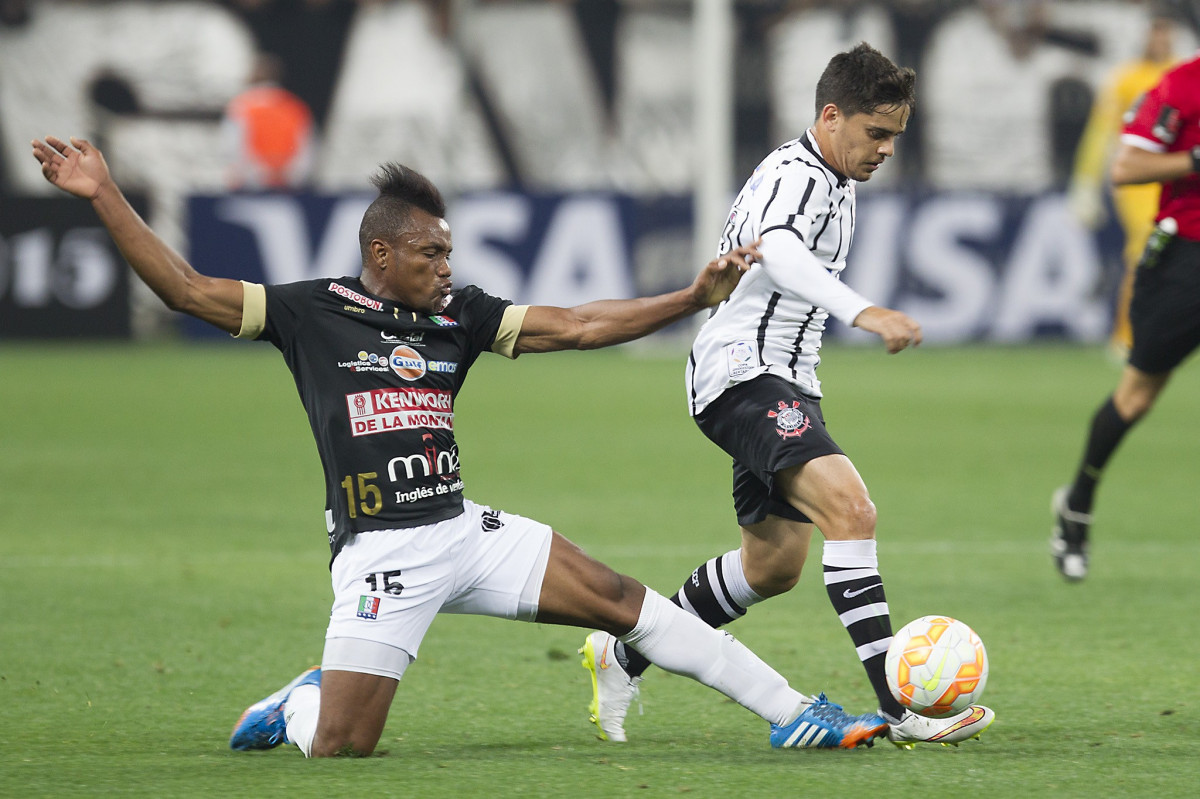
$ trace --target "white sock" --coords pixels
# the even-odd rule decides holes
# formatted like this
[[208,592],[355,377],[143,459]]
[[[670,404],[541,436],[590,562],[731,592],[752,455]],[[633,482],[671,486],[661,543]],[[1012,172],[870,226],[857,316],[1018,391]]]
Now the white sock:
[[320,689],[318,685],[304,684],[292,690],[284,706],[284,715],[287,739],[299,747],[306,757],[310,757],[318,720],[320,704]]
[[714,629],[648,588],[638,621],[634,629],[620,639],[663,669],[692,678],[717,690],[773,724],[785,724],[793,720],[811,700],[789,686],[786,679],[730,635]]
[[743,569],[741,548],[730,551],[722,556],[722,569],[726,587],[732,600],[744,609],[764,601],[764,597],[757,594],[748,583]]
[[822,561],[823,565],[840,568],[863,568],[878,569],[877,544],[876,539],[864,539],[862,540],[825,541],[823,545],[823,554]]

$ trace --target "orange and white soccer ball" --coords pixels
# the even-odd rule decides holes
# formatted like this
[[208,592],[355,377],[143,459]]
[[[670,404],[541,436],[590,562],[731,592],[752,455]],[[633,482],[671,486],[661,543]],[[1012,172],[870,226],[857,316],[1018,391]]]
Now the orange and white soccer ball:
[[988,661],[985,647],[979,636],[964,622],[945,616],[923,616],[903,626],[894,636],[885,658],[886,677],[892,694],[904,706],[919,714],[936,718],[953,715],[978,702],[982,695],[988,677]]

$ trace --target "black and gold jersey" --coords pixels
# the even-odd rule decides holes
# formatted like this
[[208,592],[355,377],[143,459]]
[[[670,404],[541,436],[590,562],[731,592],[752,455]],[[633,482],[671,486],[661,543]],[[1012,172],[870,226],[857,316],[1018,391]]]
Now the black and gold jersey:
[[358,278],[328,278],[275,286],[246,285],[241,337],[268,340],[279,349],[292,373],[315,438],[326,480],[326,521],[332,555],[336,555],[354,533],[367,530],[415,527],[451,518],[463,512],[460,455],[454,435],[454,401],[468,371],[480,354],[489,350],[511,357],[525,309],[469,286],[455,292],[439,314],[421,313],[368,293]]

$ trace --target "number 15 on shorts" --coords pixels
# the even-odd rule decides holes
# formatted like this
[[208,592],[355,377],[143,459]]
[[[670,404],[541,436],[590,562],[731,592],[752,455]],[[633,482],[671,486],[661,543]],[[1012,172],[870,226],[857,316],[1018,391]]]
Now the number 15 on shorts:
[[369,585],[372,592],[382,591],[390,595],[396,596],[400,595],[404,587],[401,583],[395,580],[401,575],[402,571],[398,569],[389,571],[369,574],[364,581]]

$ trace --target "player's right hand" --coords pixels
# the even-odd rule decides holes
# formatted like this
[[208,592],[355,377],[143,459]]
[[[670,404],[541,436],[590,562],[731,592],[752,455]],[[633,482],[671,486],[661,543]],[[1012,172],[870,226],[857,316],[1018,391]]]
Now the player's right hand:
[[55,137],[46,136],[44,140],[33,140],[33,157],[40,163],[43,176],[53,185],[75,196],[90,200],[98,196],[102,187],[110,178],[109,170],[101,152],[85,140],[72,137],[69,144]]
[[761,261],[761,254],[758,249],[761,239],[751,244],[736,248],[709,262],[693,282],[692,291],[698,308],[711,307],[729,298],[742,276],[755,263]]
[[903,312],[878,306],[870,306],[861,312],[854,320],[854,326],[881,336],[889,353],[896,353],[910,346],[915,347],[922,342],[922,334],[920,324]]

